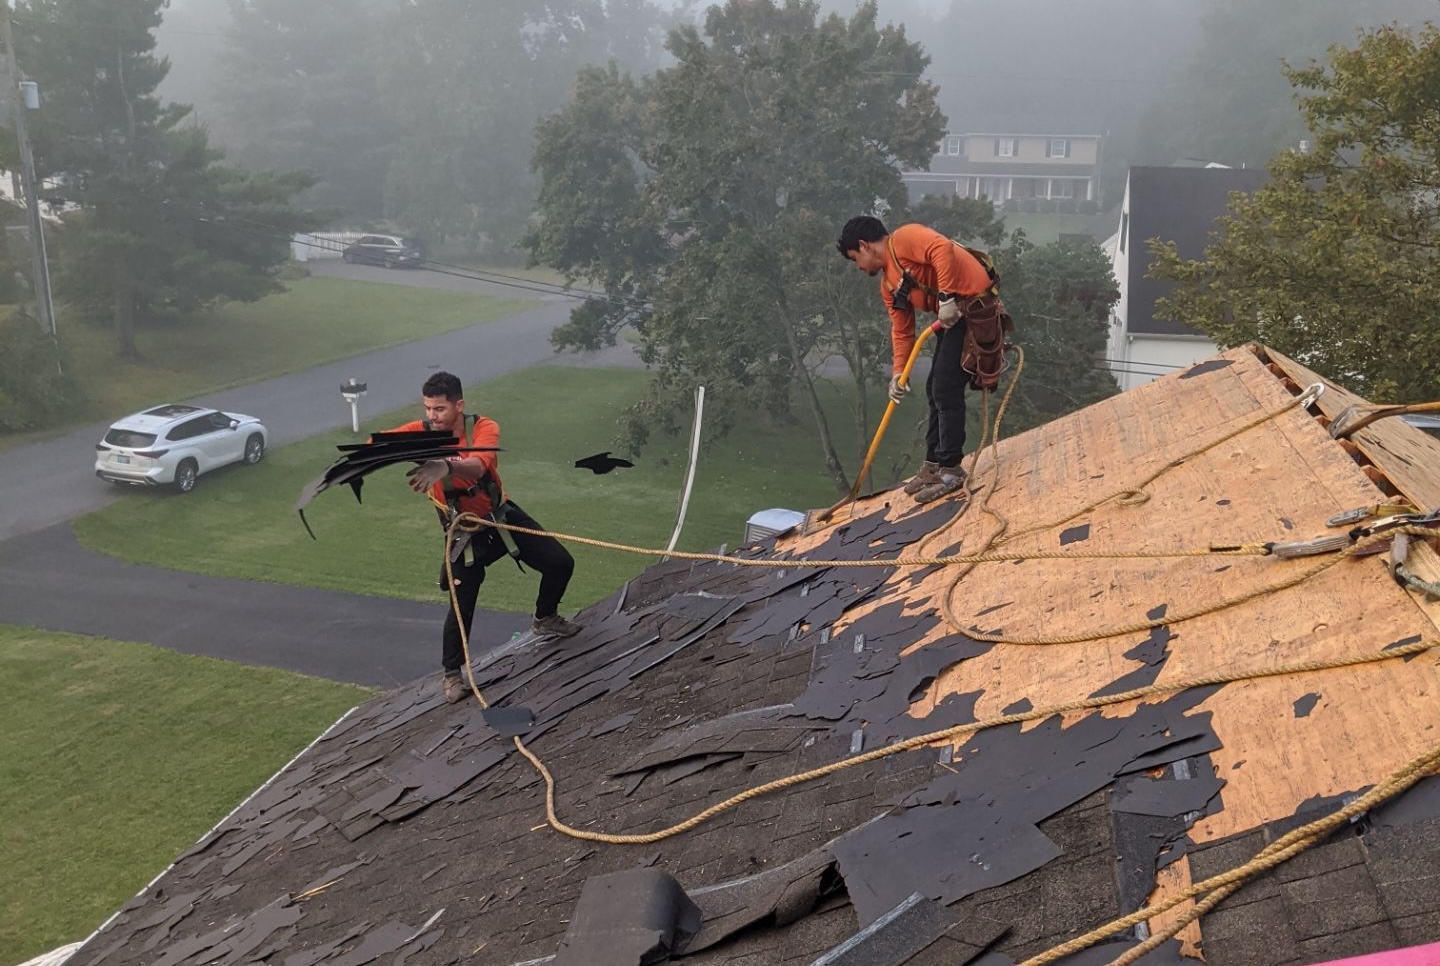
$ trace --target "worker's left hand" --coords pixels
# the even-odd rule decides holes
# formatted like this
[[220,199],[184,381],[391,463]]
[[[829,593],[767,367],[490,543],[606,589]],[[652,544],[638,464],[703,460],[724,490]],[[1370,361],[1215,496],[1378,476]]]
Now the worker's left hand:
[[416,492],[423,492],[447,477],[450,472],[450,467],[447,461],[438,459],[432,459],[419,464],[407,472],[407,480],[412,490]]
[[957,298],[951,297],[938,300],[937,314],[938,320],[944,328],[948,329],[954,326],[960,319],[960,306]]

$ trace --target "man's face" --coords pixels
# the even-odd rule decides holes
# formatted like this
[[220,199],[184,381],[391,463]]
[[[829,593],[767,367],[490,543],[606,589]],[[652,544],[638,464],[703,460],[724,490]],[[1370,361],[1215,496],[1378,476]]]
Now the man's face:
[[884,254],[883,243],[862,240],[858,242],[857,248],[847,253],[846,257],[854,263],[858,269],[873,277],[877,275],[884,267]]
[[430,423],[433,430],[447,431],[458,434],[458,429],[462,424],[464,412],[464,399],[451,401],[442,396],[424,396],[423,401],[426,418]]

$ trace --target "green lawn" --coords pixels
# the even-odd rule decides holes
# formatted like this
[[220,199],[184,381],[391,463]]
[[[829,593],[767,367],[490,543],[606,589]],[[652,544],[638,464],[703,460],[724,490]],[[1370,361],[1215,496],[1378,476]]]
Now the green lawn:
[[[398,597],[436,600],[440,529],[430,506],[405,487],[400,467],[376,473],[365,485],[362,506],[344,488],[320,495],[307,512],[319,538],[312,543],[291,508],[302,486],[338,456],[333,445],[353,439],[347,431],[271,451],[260,466],[239,468],[203,478],[193,494],[180,498],[146,491],[125,495],[109,508],[76,521],[75,528],[85,546],[121,558],[183,570]],[[629,468],[598,476],[571,466],[575,459],[611,448],[618,414],[642,393],[648,375],[639,371],[538,367],[471,388],[467,406],[498,419],[502,428],[502,477],[511,496],[549,529],[646,547],[664,547],[673,526],[684,476],[686,439],[653,445]],[[701,550],[740,543],[748,516],[771,506],[804,509],[829,505],[836,498],[807,425],[778,429],[757,418],[702,455],[680,549]],[[564,606],[573,609],[601,598],[652,563],[653,559],[572,545],[578,568]],[[537,579],[503,562],[489,569],[481,606],[516,611],[531,609]],[[924,408],[914,396],[893,423],[877,465],[884,473]],[[845,432],[840,390],[826,392],[835,432]],[[397,424],[417,414],[407,411],[367,422],[365,432]],[[841,456],[855,467],[864,447],[853,447]]]
[[369,698],[367,690],[284,672],[177,654],[145,645],[0,626],[0,679],[7,683],[0,707],[0,913],[0,964],[15,963],[85,937],[184,850],[349,708]]
[[[142,328],[136,335],[142,362],[128,364],[117,359],[110,330],[61,317],[59,327],[84,396],[67,426],[117,417],[144,407],[301,370],[512,314],[532,304],[521,299],[503,299],[398,285],[327,278],[306,278],[287,283],[289,290],[250,304],[230,303],[181,324]],[[0,434],[0,447],[22,440]]]
[[[1061,233],[1085,233],[1092,223],[1095,216],[1073,214],[1043,213],[1003,212],[1003,219],[1007,230],[1023,228],[1029,241],[1033,244],[1042,245],[1057,241]],[[1098,245],[1104,239],[1096,239]]]

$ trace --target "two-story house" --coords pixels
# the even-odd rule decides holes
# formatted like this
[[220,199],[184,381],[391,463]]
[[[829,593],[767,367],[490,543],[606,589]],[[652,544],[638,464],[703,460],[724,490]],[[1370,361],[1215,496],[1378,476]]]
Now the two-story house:
[[1100,204],[1100,172],[1103,138],[1095,124],[1054,121],[1027,124],[986,122],[970,127],[970,133],[947,133],[928,171],[906,171],[901,174],[913,200],[936,194],[966,198],[984,198],[1001,208],[1009,200],[1024,211],[1025,202],[1053,202],[1053,210],[1093,212]]
[[1189,161],[1182,167],[1130,167],[1117,233],[1106,243],[1120,294],[1112,313],[1106,357],[1121,389],[1128,389],[1216,354],[1217,346],[1201,331],[1188,325],[1154,317],[1155,303],[1173,289],[1173,284],[1147,277],[1151,256],[1147,241],[1153,238],[1174,242],[1182,259],[1201,259],[1219,217],[1227,213],[1231,192],[1254,192],[1267,179],[1265,170],[1231,168],[1204,162]]

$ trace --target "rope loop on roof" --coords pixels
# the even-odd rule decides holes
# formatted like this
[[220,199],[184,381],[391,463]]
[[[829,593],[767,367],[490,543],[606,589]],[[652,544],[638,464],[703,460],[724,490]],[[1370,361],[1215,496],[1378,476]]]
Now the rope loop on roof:
[[[1206,675],[1105,696],[1100,696],[988,719],[938,730],[747,789],[671,826],[649,833],[617,834],[580,829],[563,822],[556,809],[556,779],[545,764],[517,735],[512,738],[515,748],[529,761],[546,783],[545,804],[547,824],[557,832],[580,840],[619,845],[651,844],[683,833],[722,813],[752,799],[880,759],[991,728],[1073,712],[1092,710],[1157,694],[1165,694],[1201,687],[1386,661],[1418,654],[1440,646],[1440,639],[1387,649],[1376,654],[1324,661],[1311,661],[1238,673]],[[476,683],[469,643],[470,636],[461,614],[450,551],[459,528],[458,519],[447,529],[445,564],[451,604],[460,631],[467,684],[483,709],[491,707]]]

